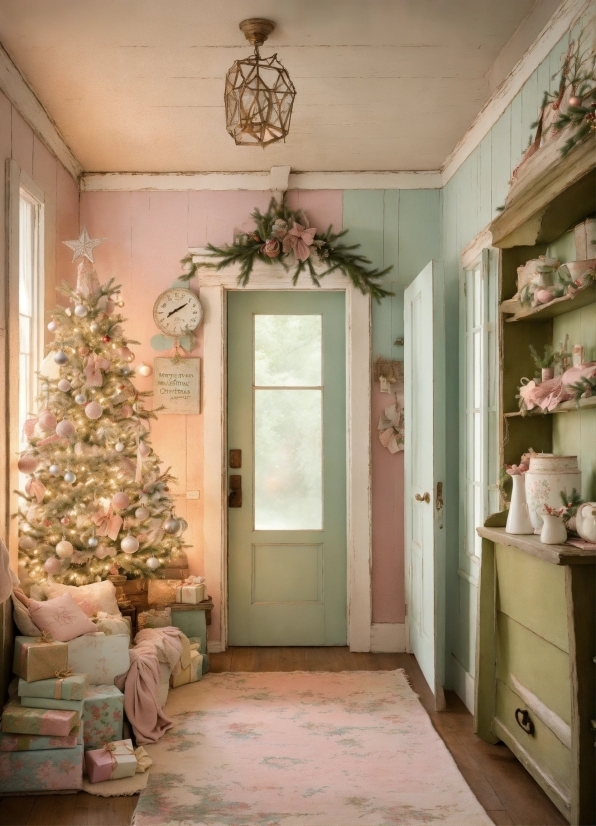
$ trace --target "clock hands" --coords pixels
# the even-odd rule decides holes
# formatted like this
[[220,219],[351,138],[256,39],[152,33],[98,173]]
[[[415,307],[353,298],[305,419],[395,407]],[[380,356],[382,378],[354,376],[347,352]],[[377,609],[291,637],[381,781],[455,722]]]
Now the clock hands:
[[187,301],[185,304],[181,305],[170,312],[169,312],[167,316],[168,318],[189,304],[188,303]]

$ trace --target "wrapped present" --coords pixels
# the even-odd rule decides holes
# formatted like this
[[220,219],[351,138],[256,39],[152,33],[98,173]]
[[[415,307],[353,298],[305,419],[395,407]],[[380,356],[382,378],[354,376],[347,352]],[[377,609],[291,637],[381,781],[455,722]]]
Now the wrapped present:
[[180,579],[150,579],[148,585],[148,601],[151,606],[156,607],[166,606],[175,601],[176,593],[176,588],[180,583]]
[[200,641],[200,650],[203,655],[203,673],[208,672],[209,664],[207,653],[207,632],[205,611],[194,605],[185,605],[179,604],[172,611],[172,625],[178,628],[188,637],[191,642]]
[[74,710],[62,710],[31,708],[22,707],[19,698],[13,698],[4,709],[2,714],[1,727],[2,731],[8,733],[59,736],[64,737],[70,735],[72,731],[80,722],[80,714]]
[[125,635],[132,636],[132,627],[131,618],[118,613],[117,615],[111,615],[104,612],[98,612],[93,619],[98,631],[100,631],[107,635]]
[[79,712],[79,715],[82,715],[83,707],[83,700],[70,700],[52,699],[40,697],[34,697],[26,696],[21,698],[21,707],[26,708],[48,709],[65,710],[73,710]]
[[190,664],[177,675],[171,675],[170,680],[170,687],[175,688],[187,684],[201,680],[203,675],[202,666],[203,657],[198,651],[194,650],[191,653]]
[[83,673],[73,674],[69,670],[58,672],[54,679],[50,679],[31,682],[20,679],[18,686],[18,696],[23,697],[33,697],[64,700],[83,700],[89,684],[88,675]]
[[84,635],[68,642],[68,655],[70,667],[76,672],[88,673],[89,685],[102,685],[113,684],[116,676],[126,673],[130,666],[130,659],[129,650],[130,640],[127,635],[106,635],[102,633]]
[[69,735],[63,737],[43,735],[25,735],[6,733],[0,733],[0,752],[27,751],[31,751],[55,749],[69,749],[74,748],[78,745],[83,745],[83,728],[81,723],[73,729]]
[[197,604],[204,601],[207,597],[205,581],[204,577],[193,577],[186,578],[176,589],[176,602],[186,604]]
[[69,791],[76,791],[82,789],[83,761],[83,745],[78,745],[73,748],[63,748],[32,751],[0,752],[0,794]]
[[87,750],[85,754],[85,767],[90,782],[95,783],[110,780],[114,780],[133,776],[137,770],[137,758],[130,739],[104,743],[103,748]]
[[123,736],[124,695],[115,685],[98,685],[90,687],[83,703],[84,745],[86,750],[100,748],[107,742],[121,740]]
[[142,630],[146,628],[152,628],[167,627],[172,625],[171,609],[169,607],[164,609],[152,609],[138,614],[137,622],[138,630]]
[[55,677],[56,673],[67,669],[68,663],[68,647],[66,643],[54,641],[44,632],[41,637],[16,636],[13,665],[13,671],[27,682],[43,680]]
[[165,568],[161,568],[156,571],[156,577],[159,579],[183,580],[187,578],[189,574],[189,568],[179,568],[167,567]]

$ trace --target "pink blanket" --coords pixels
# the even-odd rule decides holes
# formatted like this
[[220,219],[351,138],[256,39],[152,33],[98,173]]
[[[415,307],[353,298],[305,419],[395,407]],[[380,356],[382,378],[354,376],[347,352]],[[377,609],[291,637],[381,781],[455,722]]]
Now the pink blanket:
[[163,712],[158,700],[160,674],[159,661],[165,654],[168,664],[173,661],[173,669],[180,668],[180,658],[188,643],[187,639],[177,628],[168,627],[156,629],[145,629],[135,636],[135,647],[130,650],[131,667],[125,675],[117,677],[116,684],[124,693],[124,708],[139,744],[156,743],[174,724]]

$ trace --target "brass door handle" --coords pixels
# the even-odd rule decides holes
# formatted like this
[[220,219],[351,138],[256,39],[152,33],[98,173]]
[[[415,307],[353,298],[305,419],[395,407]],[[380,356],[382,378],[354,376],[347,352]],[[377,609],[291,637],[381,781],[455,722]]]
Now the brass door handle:
[[419,494],[415,494],[415,499],[418,501],[423,502],[430,503],[430,496],[429,492],[425,492],[423,495]]

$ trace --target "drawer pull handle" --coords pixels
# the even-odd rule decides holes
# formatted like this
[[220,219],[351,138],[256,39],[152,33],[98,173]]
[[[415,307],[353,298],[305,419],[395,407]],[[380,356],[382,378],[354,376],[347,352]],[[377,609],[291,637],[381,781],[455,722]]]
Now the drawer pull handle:
[[515,717],[518,724],[527,734],[534,735],[534,725],[531,719],[527,710],[523,710],[518,708],[515,712]]

